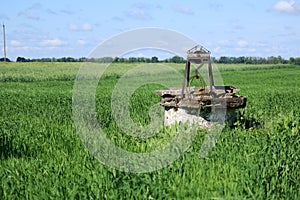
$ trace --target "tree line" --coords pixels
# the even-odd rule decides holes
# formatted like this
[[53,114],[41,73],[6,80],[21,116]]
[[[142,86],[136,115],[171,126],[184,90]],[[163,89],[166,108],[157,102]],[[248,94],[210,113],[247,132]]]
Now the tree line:
[[149,63],[167,62],[178,63],[184,63],[186,60],[183,58],[178,56],[174,56],[174,57],[162,60],[159,60],[159,58],[155,56],[154,56],[150,58],[146,57],[128,57],[130,58],[118,57],[112,58],[112,57],[92,58],[81,57],[81,58],[66,57],[58,58],[38,58],[32,59],[21,57],[17,57],[16,62],[90,62],[109,63],[113,62],[126,63],[140,62]]
[[[16,62],[90,62],[109,63],[113,62],[122,63],[145,62],[143,63],[156,63],[160,62],[165,63],[185,63],[186,59],[182,57],[178,56],[174,56],[170,58],[160,60],[155,56],[150,58],[144,57],[128,57],[130,58],[119,57],[111,58],[113,57],[92,58],[88,58],[84,57],[80,58],[67,57],[57,58],[36,58],[32,59],[21,57],[17,57]],[[222,56],[218,58],[212,57],[212,62],[220,64],[291,64],[300,65],[300,57],[295,58],[291,56],[289,59],[285,59],[280,56],[274,57],[276,56],[271,56],[266,58],[262,57],[247,57],[245,56],[235,57]],[[11,62],[7,57],[6,62]],[[4,60],[3,58],[0,58],[0,62]]]
[[276,56],[266,57],[268,58],[260,57],[247,57],[243,56],[239,57],[229,57],[223,56],[217,59],[215,58],[213,58],[213,62],[223,64],[293,64],[300,65],[300,57],[295,58],[293,57],[288,58],[290,59],[285,59],[280,56],[274,57]]

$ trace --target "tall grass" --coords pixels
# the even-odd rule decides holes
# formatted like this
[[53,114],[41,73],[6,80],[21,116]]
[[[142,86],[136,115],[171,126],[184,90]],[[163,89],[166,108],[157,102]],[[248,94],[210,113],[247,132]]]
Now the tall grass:
[[[79,67],[77,63],[11,63],[0,65],[0,180],[0,195],[2,199],[149,199],[300,199],[300,129],[299,82],[300,68],[290,67],[276,67],[251,69],[233,65],[234,71],[220,68],[225,85],[233,85],[241,89],[241,94],[248,97],[247,107],[241,111],[240,119],[234,128],[224,129],[216,145],[208,157],[200,159],[198,154],[206,132],[200,129],[189,150],[171,165],[158,171],[142,174],[136,174],[121,172],[102,164],[87,151],[76,133],[72,116],[72,91],[75,77]],[[167,129],[146,141],[135,140],[122,134],[111,115],[110,95],[120,75],[136,65],[127,64],[115,64],[100,82],[102,88],[98,90],[96,102],[99,116],[99,122],[113,142],[120,147],[139,152],[148,151],[161,147],[172,137],[172,130]],[[143,103],[131,100],[131,115],[135,122],[146,125],[149,119],[147,108],[160,99],[151,93],[158,86],[150,85],[139,88],[132,98],[143,99]],[[179,70],[185,66],[169,64]],[[62,78],[64,73],[66,78]]]

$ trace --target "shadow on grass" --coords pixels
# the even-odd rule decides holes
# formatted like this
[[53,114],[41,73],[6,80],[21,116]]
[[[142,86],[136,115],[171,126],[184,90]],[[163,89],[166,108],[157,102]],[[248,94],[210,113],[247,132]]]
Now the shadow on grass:
[[248,116],[243,112],[238,111],[236,117],[236,122],[234,123],[230,126],[227,127],[232,128],[242,128],[246,129],[255,128],[262,128],[263,126],[263,124],[257,119],[252,116]]
[[15,138],[11,135],[0,135],[0,159],[18,158],[25,157],[32,157],[35,153],[31,151],[26,143],[19,141],[19,142],[15,140]]

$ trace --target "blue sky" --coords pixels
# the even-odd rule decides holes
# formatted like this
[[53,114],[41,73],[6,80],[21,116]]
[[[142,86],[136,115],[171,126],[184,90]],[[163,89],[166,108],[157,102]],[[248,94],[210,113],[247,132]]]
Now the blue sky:
[[[261,1],[239,0],[189,0],[185,1],[173,0],[162,0],[142,1],[138,0],[116,1],[106,1],[92,0],[88,1],[34,0],[8,0],[0,9],[0,20],[6,24],[7,52],[7,57],[14,60],[19,56],[30,58],[53,57],[87,57],[92,50],[100,43],[122,32],[143,27],[155,27],[175,30],[191,38],[211,51],[213,56],[260,56],[264,57],[281,55],[285,58],[294,57],[300,57],[300,25],[300,1],[289,1],[267,0]],[[0,42],[3,43],[2,33]]]

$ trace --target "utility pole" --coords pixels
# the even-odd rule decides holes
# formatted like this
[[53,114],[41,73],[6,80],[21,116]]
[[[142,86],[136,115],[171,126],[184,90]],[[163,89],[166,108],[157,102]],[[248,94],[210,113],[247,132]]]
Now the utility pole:
[[4,46],[4,50],[3,48],[4,52],[4,62],[6,62],[6,41],[5,30],[5,26],[3,21],[3,34]]

